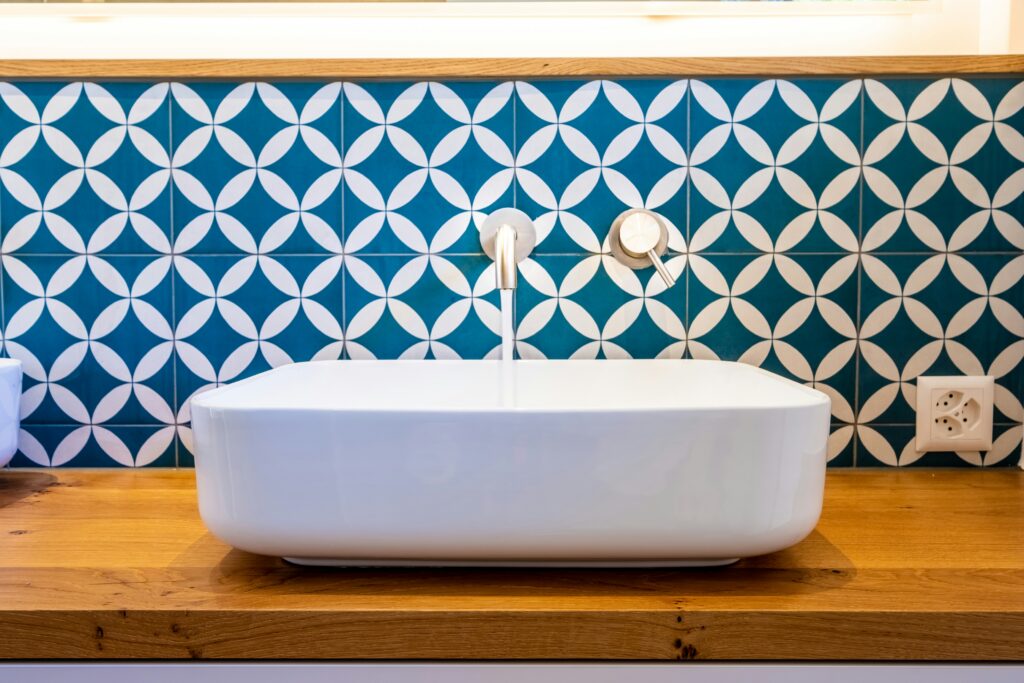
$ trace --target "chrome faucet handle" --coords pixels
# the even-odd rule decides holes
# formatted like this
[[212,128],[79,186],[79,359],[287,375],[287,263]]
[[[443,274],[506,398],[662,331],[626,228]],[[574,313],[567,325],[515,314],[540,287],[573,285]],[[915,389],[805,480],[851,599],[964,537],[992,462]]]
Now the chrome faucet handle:
[[631,268],[636,269],[653,266],[669,288],[675,284],[675,279],[668,270],[661,259],[667,247],[668,237],[668,230],[662,218],[655,213],[644,209],[631,209],[619,215],[613,223],[609,239],[612,253],[618,261]]

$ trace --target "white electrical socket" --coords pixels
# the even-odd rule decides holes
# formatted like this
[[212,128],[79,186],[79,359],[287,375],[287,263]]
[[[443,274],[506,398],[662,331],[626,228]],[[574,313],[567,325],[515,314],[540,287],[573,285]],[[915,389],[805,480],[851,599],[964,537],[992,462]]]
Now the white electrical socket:
[[972,376],[928,377],[922,376],[917,378],[916,448],[918,452],[933,451],[986,451],[992,448],[994,389],[994,378],[990,376]]

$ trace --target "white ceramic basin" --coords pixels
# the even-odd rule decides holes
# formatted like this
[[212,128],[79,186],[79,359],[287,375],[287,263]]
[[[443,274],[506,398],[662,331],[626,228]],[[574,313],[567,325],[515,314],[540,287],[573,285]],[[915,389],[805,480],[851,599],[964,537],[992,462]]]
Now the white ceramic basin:
[[822,503],[830,404],[825,394],[741,363],[687,360],[602,360],[596,361],[338,361],[292,364],[198,396],[191,401],[201,518],[215,535],[241,549],[306,564],[353,565],[711,565],[782,549],[803,539],[817,523]]
[[20,429],[19,411],[22,381],[22,374],[21,361],[14,359],[0,359],[0,467],[5,466],[17,451],[18,440]]

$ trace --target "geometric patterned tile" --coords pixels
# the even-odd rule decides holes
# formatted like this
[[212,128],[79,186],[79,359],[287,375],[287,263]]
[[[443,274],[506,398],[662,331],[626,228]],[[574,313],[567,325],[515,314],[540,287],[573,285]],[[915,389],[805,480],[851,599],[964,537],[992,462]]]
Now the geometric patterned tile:
[[934,452],[918,453],[914,447],[915,425],[879,425],[871,427],[862,427],[858,433],[858,456],[856,464],[860,467],[883,466],[947,467],[992,466],[1016,466],[1019,461],[1021,438],[1021,425],[997,425],[994,430],[994,448],[988,452]]
[[5,142],[0,167],[0,213],[3,217],[2,252],[27,254],[60,253],[168,253],[170,225],[167,86],[130,83],[92,84],[34,83],[0,84],[0,140]]
[[1024,119],[1024,83],[1009,78],[964,80],[949,78],[936,80],[915,79],[867,80],[865,86],[864,132],[865,136],[864,250],[869,251],[1018,251],[1024,248],[1024,228],[1020,222],[1024,211],[1024,137],[1020,133]]
[[861,343],[862,348],[860,422],[913,423],[916,397],[914,381],[920,374],[995,374],[999,385],[996,420],[1020,420],[1022,414],[1020,400],[1023,368],[1021,362],[1024,331],[1021,315],[1024,257],[1008,255],[865,255],[862,302]]
[[[820,388],[833,398],[830,465],[1008,465],[1018,462],[1024,412],[1024,85],[1019,79],[724,79],[523,82],[0,83],[0,354],[25,361],[24,431],[15,465],[192,465],[188,400],[195,392],[288,362],[317,358],[494,358],[499,352],[500,316],[492,263],[482,254],[476,229],[492,210],[515,205],[534,218],[541,239],[532,257],[523,263],[513,305],[518,354],[530,358],[698,357],[744,360]],[[924,373],[988,373],[996,377],[996,444],[990,453],[919,454],[912,448],[915,378]],[[610,258],[606,235],[618,212],[640,206],[659,212],[671,226],[667,266],[679,282],[668,290],[652,269],[631,271]]]
[[341,253],[340,84],[294,83],[270,84],[176,83],[171,86],[173,139],[172,148],[176,253]]
[[176,334],[178,358],[178,391],[182,401],[196,391],[208,385],[234,381],[282,364],[303,360],[340,358],[343,344],[340,308],[342,301],[342,256],[293,256],[276,254],[272,256],[198,255],[176,259]]
[[373,256],[347,257],[345,277],[346,297],[346,358],[412,359],[435,358],[484,358],[500,350],[500,315],[492,261],[482,254],[478,256]]
[[641,207],[657,211],[670,223],[673,249],[682,250],[681,230],[685,225],[685,184],[688,164],[685,149],[687,80],[675,81],[551,81],[516,84],[516,110],[518,205],[536,219],[538,234],[536,253],[599,253],[608,249],[603,245],[613,219],[625,209]]
[[689,350],[692,357],[744,361],[820,388],[833,398],[833,418],[846,422],[854,421],[857,288],[857,255],[764,255],[729,254],[703,256],[691,255]]
[[23,361],[24,391],[21,409],[25,423],[83,423],[163,424],[170,414],[173,385],[172,334],[170,325],[171,289],[168,257],[121,256],[3,256],[3,302],[6,315],[5,352]]
[[[521,283],[516,295],[516,325],[519,355],[525,358],[682,358],[685,350],[685,298],[679,288],[666,289],[660,277],[651,270],[634,271],[620,264],[608,255],[565,256],[539,255],[521,264]],[[666,267],[679,279],[686,262],[686,256],[675,256],[666,261]]]
[[176,464],[174,428],[166,427],[128,425],[83,426],[27,424],[23,426],[18,453],[10,465],[14,467],[30,467],[70,465],[77,467],[105,467],[114,466],[137,467],[170,467]]
[[512,83],[346,83],[344,89],[344,149],[346,253],[378,254],[475,253],[482,252],[476,230],[487,212],[513,203],[514,108]]
[[716,79],[692,82],[690,150],[692,192],[689,242],[691,251],[737,252],[856,252],[857,248],[860,171],[859,166],[860,108],[861,82],[829,79],[770,80]]
[[829,467],[850,467],[855,465],[856,455],[856,428],[851,425],[837,423],[832,425],[827,451],[828,463]]

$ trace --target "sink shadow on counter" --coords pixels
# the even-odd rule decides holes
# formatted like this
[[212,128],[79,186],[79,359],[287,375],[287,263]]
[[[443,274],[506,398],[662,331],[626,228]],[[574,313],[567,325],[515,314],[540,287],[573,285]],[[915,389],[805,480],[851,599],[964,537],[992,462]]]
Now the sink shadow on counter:
[[6,507],[33,495],[43,492],[57,484],[57,478],[49,473],[33,471],[21,471],[0,469],[0,508]]
[[[225,547],[225,554],[209,575],[207,586],[213,592],[231,595],[241,592],[251,598],[310,594],[358,599],[381,597],[431,598],[449,596],[519,598],[535,598],[555,596],[609,598],[652,598],[681,599],[690,594],[726,596],[772,596],[801,595],[840,588],[857,576],[852,562],[822,534],[815,531],[799,545],[773,554],[743,560],[731,566],[716,568],[617,568],[613,569],[511,568],[316,568],[296,566],[278,558],[265,557]],[[188,559],[192,551],[206,557],[210,543],[219,544],[209,533],[180,556],[175,566],[183,570],[204,564]]]

